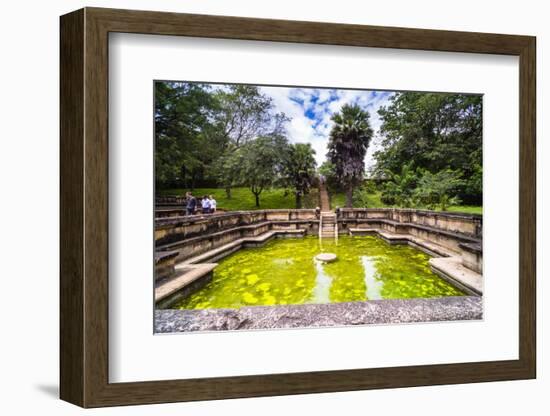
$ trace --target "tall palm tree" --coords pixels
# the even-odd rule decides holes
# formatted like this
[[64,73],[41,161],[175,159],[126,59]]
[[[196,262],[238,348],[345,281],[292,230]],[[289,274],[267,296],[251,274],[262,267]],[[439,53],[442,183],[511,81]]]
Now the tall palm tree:
[[346,207],[352,207],[353,188],[363,180],[365,171],[364,161],[368,147],[373,135],[373,130],[370,126],[370,115],[359,106],[346,104],[341,108],[340,112],[334,114],[331,119],[334,123],[329,136],[328,151],[327,157],[334,166],[336,176],[346,191]]

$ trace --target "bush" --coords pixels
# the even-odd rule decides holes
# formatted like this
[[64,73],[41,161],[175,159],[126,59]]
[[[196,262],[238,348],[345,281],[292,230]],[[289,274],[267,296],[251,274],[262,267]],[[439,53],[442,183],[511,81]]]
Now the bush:
[[397,174],[388,171],[387,174],[390,178],[383,186],[382,190],[381,199],[382,202],[389,205],[396,205],[400,207],[409,207],[414,206],[413,195],[418,179],[417,172],[413,170],[411,164],[402,165],[401,173]]
[[387,205],[395,205],[396,203],[395,197],[394,196],[387,193],[382,193],[381,197],[380,198],[381,202]]
[[444,212],[449,205],[457,205],[461,202],[457,195],[457,190],[465,184],[461,177],[462,175],[460,171],[454,171],[450,169],[445,169],[434,174],[425,170],[419,172],[421,175],[418,181],[418,185],[414,192],[413,197],[418,205],[422,205],[430,209],[434,209],[438,207]]
[[362,185],[360,189],[368,194],[375,194],[378,190],[376,185],[374,181],[372,180],[365,180]]

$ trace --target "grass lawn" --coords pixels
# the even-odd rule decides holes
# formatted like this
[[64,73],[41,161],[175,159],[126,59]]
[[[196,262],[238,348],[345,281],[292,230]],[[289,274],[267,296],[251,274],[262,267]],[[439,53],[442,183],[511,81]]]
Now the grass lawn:
[[[454,212],[459,212],[473,214],[482,214],[482,206],[475,206],[465,205],[463,206],[449,206],[447,211]],[[376,193],[368,195],[368,202],[367,206],[370,208],[391,208],[392,206],[384,204],[380,199],[380,192],[376,192]],[[340,192],[336,193],[330,193],[331,204],[331,208],[334,209],[337,207],[345,207],[345,194]],[[355,208],[362,208],[356,204],[355,204],[354,205]]]
[[[276,188],[263,191],[260,195],[260,208],[256,207],[254,194],[247,188],[239,187],[241,188],[232,188],[231,192],[232,198],[227,200],[225,189],[217,188],[197,188],[193,191],[193,195],[197,197],[205,195],[213,195],[217,202],[218,208],[230,211],[243,210],[270,209],[290,209],[295,208],[295,197],[293,193],[289,191],[285,196],[285,190],[281,188]],[[314,208],[319,205],[318,198],[318,191],[315,187],[302,201],[303,208]],[[189,189],[167,189],[158,191],[160,195],[184,195]]]
[[[230,211],[241,210],[272,209],[291,209],[295,208],[295,198],[292,192],[288,192],[285,196],[285,190],[281,188],[276,188],[263,191],[260,196],[260,208],[255,207],[255,198],[251,191],[247,188],[240,187],[238,188],[232,188],[232,199],[227,199],[225,189],[217,188],[196,188],[193,192],[194,196],[214,195],[219,208]],[[319,204],[318,189],[313,188],[310,194],[303,198],[303,208],[316,208]],[[482,214],[482,206],[450,206],[447,211],[454,212],[460,212],[476,214]],[[392,207],[382,203],[379,192],[368,195],[368,208],[379,208]],[[331,205],[332,209],[345,206],[345,194],[340,192],[335,193],[330,193]],[[159,191],[159,195],[184,195],[188,189],[168,189]],[[357,208],[361,207],[357,205],[353,206]]]

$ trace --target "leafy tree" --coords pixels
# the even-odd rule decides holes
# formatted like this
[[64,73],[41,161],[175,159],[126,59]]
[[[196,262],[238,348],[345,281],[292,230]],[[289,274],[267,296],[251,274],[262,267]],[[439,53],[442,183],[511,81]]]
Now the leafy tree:
[[[471,203],[480,203],[482,192],[480,182],[474,178],[482,176],[482,97],[478,95],[406,92],[394,94],[387,106],[380,108],[378,112],[382,121],[380,132],[382,138],[381,145],[382,149],[375,153],[376,165],[375,169],[378,173],[389,171],[397,175],[405,163],[412,163],[413,168],[420,168],[435,173],[448,168],[463,172],[465,181],[458,192]],[[472,177],[474,182],[469,182]]]
[[316,162],[314,157],[315,152],[309,143],[296,143],[289,145],[286,159],[284,165],[284,178],[286,185],[292,188],[295,194],[296,202],[296,208],[302,208],[302,196],[308,194],[316,176]]
[[460,203],[460,200],[456,194],[456,190],[464,184],[460,172],[449,169],[445,169],[434,174],[424,169],[418,181],[418,186],[414,192],[414,197],[418,200],[419,204],[423,205],[431,209],[433,209],[439,206],[441,210],[446,211],[449,205],[456,205]]
[[367,150],[373,135],[373,131],[370,126],[369,117],[369,113],[363,110],[357,105],[346,105],[341,108],[340,112],[334,114],[331,119],[334,123],[329,137],[327,157],[334,166],[334,171],[336,176],[341,184],[346,190],[346,207],[352,207],[353,188],[364,179],[365,167],[364,161]]
[[288,152],[288,140],[283,136],[263,136],[246,143],[233,152],[230,158],[234,159],[229,163],[236,168],[236,175],[231,185],[237,185],[247,186],[255,196],[256,207],[260,207],[260,196],[263,190],[270,188],[280,181],[281,181],[287,152]]
[[[225,143],[223,147],[224,157],[221,161],[221,166],[227,168],[227,156],[249,142],[261,136],[272,136],[285,135],[285,126],[289,119],[282,113],[273,113],[273,103],[271,98],[261,93],[258,87],[245,85],[232,85],[226,90],[220,90],[215,94],[219,104],[219,110],[215,117],[216,123]],[[234,182],[235,171],[231,168],[223,169],[218,173],[217,178],[225,186],[228,199],[231,199],[231,188],[228,183]]]
[[155,82],[155,177],[157,186],[162,187],[190,178],[192,188],[196,179],[203,174],[206,166],[219,155],[220,147],[207,136],[214,128],[211,124],[211,118],[216,108],[216,103],[206,85],[194,83],[174,82]]

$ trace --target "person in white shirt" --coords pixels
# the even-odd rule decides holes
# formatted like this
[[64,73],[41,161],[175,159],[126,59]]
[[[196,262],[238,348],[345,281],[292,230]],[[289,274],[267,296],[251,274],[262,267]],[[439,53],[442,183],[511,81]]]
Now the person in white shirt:
[[209,214],[211,205],[210,206],[210,201],[207,195],[205,195],[202,199],[201,203],[202,205],[202,213],[205,214]]
[[210,206],[210,212],[215,214],[217,206],[217,202],[212,195],[209,196]]

